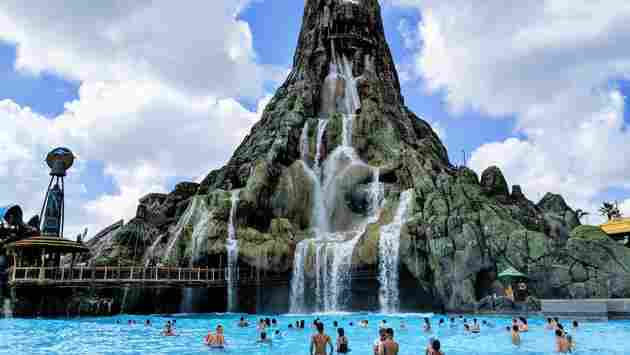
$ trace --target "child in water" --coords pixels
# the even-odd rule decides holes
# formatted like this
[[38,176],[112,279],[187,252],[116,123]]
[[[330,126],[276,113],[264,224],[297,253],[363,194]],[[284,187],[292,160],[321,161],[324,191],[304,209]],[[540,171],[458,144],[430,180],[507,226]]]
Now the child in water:
[[519,329],[518,325],[513,325],[512,328],[511,334],[512,344],[518,346],[520,345],[521,341],[520,335],[519,333]]

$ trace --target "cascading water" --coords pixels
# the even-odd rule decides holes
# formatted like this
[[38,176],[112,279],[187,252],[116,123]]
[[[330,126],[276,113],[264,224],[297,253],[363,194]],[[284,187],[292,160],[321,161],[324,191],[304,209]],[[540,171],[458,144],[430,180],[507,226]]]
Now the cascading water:
[[5,298],[3,304],[3,312],[4,318],[12,318],[13,314],[13,309],[12,305],[11,300],[10,298]]
[[[305,294],[306,280],[304,267],[309,257],[308,252],[313,251],[315,307],[317,311],[337,311],[346,307],[349,296],[351,265],[354,248],[370,223],[374,223],[378,218],[382,187],[378,179],[378,169],[374,169],[371,197],[371,216],[352,226],[351,230],[332,230],[331,216],[339,189],[338,183],[351,166],[366,166],[358,157],[352,145],[352,124],[354,115],[361,106],[351,62],[343,55],[338,57],[331,43],[333,55],[329,68],[329,73],[324,81],[322,89],[322,113],[326,118],[319,119],[315,157],[312,170],[308,164],[308,123],[304,126],[301,137],[302,157],[304,168],[308,176],[312,179],[314,200],[313,204],[312,223],[316,234],[315,238],[301,241],[296,247],[291,285],[291,313],[306,312],[306,299]],[[341,143],[321,164],[322,143],[325,132],[332,115],[337,112],[342,112],[342,136]]]
[[235,190],[231,192],[231,206],[228,225],[228,237],[226,241],[227,257],[228,260],[227,265],[227,309],[229,312],[233,312],[237,310],[237,290],[236,286],[238,281],[238,243],[236,237],[235,217],[239,199],[239,190]]
[[401,193],[399,204],[394,217],[391,223],[380,228],[379,249],[379,281],[380,285],[379,294],[379,300],[382,313],[391,313],[399,311],[399,257],[400,235],[403,224],[411,203],[413,194],[413,190],[407,190]]

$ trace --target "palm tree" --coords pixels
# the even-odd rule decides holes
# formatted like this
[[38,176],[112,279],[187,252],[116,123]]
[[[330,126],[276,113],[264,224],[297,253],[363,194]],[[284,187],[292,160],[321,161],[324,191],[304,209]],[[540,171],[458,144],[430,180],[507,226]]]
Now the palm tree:
[[603,202],[602,206],[599,209],[599,211],[602,216],[606,216],[609,220],[611,220],[615,218],[620,218],[621,214],[618,207],[616,201],[614,204],[609,202]]
[[581,221],[583,217],[584,217],[591,214],[590,213],[585,211],[581,209],[577,209],[575,212],[576,215],[578,219],[579,220]]

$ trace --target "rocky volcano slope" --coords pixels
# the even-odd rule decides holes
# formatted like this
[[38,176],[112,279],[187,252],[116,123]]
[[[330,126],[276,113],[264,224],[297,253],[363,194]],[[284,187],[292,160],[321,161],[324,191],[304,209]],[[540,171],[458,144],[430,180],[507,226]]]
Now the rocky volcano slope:
[[[296,244],[303,239],[313,237],[313,217],[314,189],[304,166],[322,163],[334,149],[342,144],[343,116],[326,110],[323,84],[336,57],[346,57],[355,77],[361,106],[354,114],[350,132],[352,145],[362,162],[379,169],[378,181],[384,186],[383,207],[377,222],[369,225],[357,244],[352,257],[353,266],[370,268],[378,265],[380,228],[392,222],[401,191],[412,189],[413,199],[400,238],[400,267],[403,308],[438,307],[460,310],[482,305],[484,297],[503,290],[496,274],[511,265],[532,277],[531,294],[540,297],[630,296],[630,252],[604,236],[572,232],[579,224],[576,214],[559,195],[548,194],[537,205],[528,200],[517,185],[510,190],[498,167],[490,167],[479,177],[470,169],[451,165],[445,148],[429,125],[405,107],[393,60],[385,38],[378,1],[307,0],[292,72],[266,108],[262,116],[225,166],[208,174],[201,184],[181,183],[169,194],[151,194],[141,199],[136,218],[124,225],[118,224],[89,241],[93,252],[88,261],[92,265],[149,264],[220,267],[226,264],[226,243],[233,191],[239,191],[233,224],[239,248],[239,264],[290,275]],[[335,222],[341,230],[346,220],[369,213],[367,189],[376,178],[368,167],[358,166],[343,172],[335,199]],[[318,138],[318,119],[326,114],[330,118],[325,130]],[[370,287],[357,284],[353,294],[371,293]],[[357,307],[373,307],[358,301]]]

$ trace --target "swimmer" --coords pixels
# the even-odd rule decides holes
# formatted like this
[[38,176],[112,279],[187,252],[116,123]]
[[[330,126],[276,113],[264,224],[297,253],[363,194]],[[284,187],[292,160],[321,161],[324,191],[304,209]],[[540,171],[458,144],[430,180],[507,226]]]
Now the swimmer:
[[575,341],[571,335],[567,334],[566,337],[569,347],[569,352],[573,352],[574,351],[576,346],[576,342]]
[[438,326],[441,327],[445,325],[445,322],[443,318],[440,318]]
[[333,327],[337,328],[338,326],[338,322],[337,321],[333,321]]
[[280,330],[275,330],[273,338],[276,339],[282,339],[283,337],[282,332],[281,334]]
[[380,329],[379,330],[379,336],[374,342],[373,347],[373,351],[374,355],[379,355],[381,351],[381,347],[382,343],[386,340],[387,335],[386,333],[386,329],[382,328]]
[[152,326],[151,325],[151,321],[148,319],[147,319],[144,324],[145,326],[146,327]]
[[397,355],[399,351],[399,345],[394,339],[394,330],[391,328],[387,328],[385,331],[386,335],[386,339],[382,342],[379,355]]
[[290,323],[288,326],[289,331],[290,330],[293,330],[294,329],[293,324]]
[[349,352],[350,351],[349,346],[349,341],[347,337],[343,328],[339,328],[337,329],[338,337],[336,343],[336,348],[337,353],[344,354]]
[[245,317],[241,317],[238,323],[238,327],[245,328],[243,327],[248,327],[249,325],[249,323],[243,318]]
[[221,347],[225,346],[224,330],[222,325],[217,325],[216,329],[216,333],[214,339],[214,340],[211,345],[214,347]]
[[423,325],[424,332],[431,332],[431,325],[429,320],[430,319],[425,317],[424,320],[424,327]]
[[349,322],[349,326],[352,327],[354,326],[354,323],[353,322]]
[[572,324],[574,331],[576,328],[577,330],[579,326],[578,321],[574,320],[572,323]]
[[265,331],[264,331],[260,333],[260,337],[257,341],[257,343],[266,344],[272,344],[272,340],[268,338],[267,339],[267,335]]
[[476,318],[473,318],[473,323],[470,328],[470,331],[473,333],[480,333],[480,327],[478,323]]
[[175,336],[174,330],[170,321],[168,321],[162,333],[163,336]]
[[559,329],[555,331],[556,339],[556,351],[560,353],[565,353],[569,352],[570,348],[569,342],[567,340],[563,333],[563,332]]
[[511,336],[512,344],[518,346],[521,344],[521,338],[519,332],[519,328],[517,325],[513,325],[512,327]]
[[387,328],[387,322],[386,320],[382,320],[379,325],[379,328]]
[[457,326],[455,320],[455,318],[453,317],[451,317],[449,323],[449,325],[451,328],[455,328]]
[[551,318],[547,318],[547,323],[545,327],[545,329],[551,330],[554,329],[553,319]]
[[431,339],[430,344],[427,349],[426,351],[426,355],[444,355],[444,353],[440,350],[441,348],[441,344],[439,340],[435,339]]
[[464,325],[464,331],[466,332],[470,332],[471,330],[470,325],[466,323]]
[[522,332],[526,332],[529,330],[528,325],[527,319],[523,317],[519,317],[519,331]]
[[309,354],[314,355],[327,355],[326,347],[329,346],[331,355],[334,351],[334,349],[330,337],[324,333],[324,324],[320,322],[316,323],[317,333],[312,336]]

